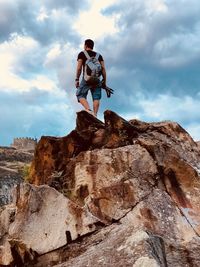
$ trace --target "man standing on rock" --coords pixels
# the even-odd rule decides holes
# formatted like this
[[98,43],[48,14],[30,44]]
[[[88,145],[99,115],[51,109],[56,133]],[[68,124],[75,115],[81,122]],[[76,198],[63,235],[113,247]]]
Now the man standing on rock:
[[[100,80],[100,76],[103,75],[103,82],[106,87],[106,71],[104,61],[102,56],[93,50],[94,45],[94,41],[90,39],[86,39],[84,45],[84,51],[82,51],[78,54],[77,63],[77,68],[76,72],[75,85],[77,89],[76,95],[78,100],[82,105],[85,109],[88,112],[95,116],[96,116],[99,108],[101,96],[101,91],[102,83]],[[90,108],[89,104],[87,100],[87,94],[90,89],[93,101],[93,112]],[[83,72],[83,76],[81,81],[79,84],[79,80],[82,70]]]

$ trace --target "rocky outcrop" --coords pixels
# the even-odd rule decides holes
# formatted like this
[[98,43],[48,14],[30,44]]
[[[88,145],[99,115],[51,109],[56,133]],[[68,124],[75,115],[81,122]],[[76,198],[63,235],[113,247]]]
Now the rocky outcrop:
[[80,152],[90,150],[97,148],[114,148],[131,144],[133,144],[133,139],[138,136],[135,126],[126,121],[113,112],[109,111],[105,112],[105,123],[103,123],[90,114],[85,111],[77,112],[77,128],[67,136],[62,138],[48,137],[42,137],[37,146],[34,160],[31,171],[30,178],[33,184],[39,185],[40,184],[51,184],[55,179],[51,176],[56,172],[65,171],[65,166],[69,163],[69,159],[76,157]]
[[63,138],[47,137],[42,137],[37,146],[31,169],[31,177],[32,184],[22,184],[16,188],[14,200],[15,213],[11,218],[7,215],[7,227],[5,227],[5,214],[9,214],[7,206],[1,214],[2,240],[0,263],[5,265],[6,260],[19,266],[81,266],[125,266],[129,267],[150,266],[172,267],[189,266],[199,266],[200,237],[200,174],[200,151],[197,144],[181,126],[173,122],[147,123],[136,120],[127,121],[111,111],[105,111],[105,124],[84,111],[77,113],[77,125],[75,130]]
[[12,199],[12,189],[15,185],[20,184],[23,180],[23,171],[24,167],[31,163],[31,162],[33,158],[33,152],[29,152],[15,149],[16,148],[6,147],[0,147],[0,206],[11,203]]

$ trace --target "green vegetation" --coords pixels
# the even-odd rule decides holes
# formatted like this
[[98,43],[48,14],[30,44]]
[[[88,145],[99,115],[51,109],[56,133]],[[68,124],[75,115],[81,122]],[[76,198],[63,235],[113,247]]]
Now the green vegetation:
[[26,166],[25,164],[22,170],[22,176],[25,182],[29,182],[30,180],[30,166],[31,168],[30,164],[26,164]]

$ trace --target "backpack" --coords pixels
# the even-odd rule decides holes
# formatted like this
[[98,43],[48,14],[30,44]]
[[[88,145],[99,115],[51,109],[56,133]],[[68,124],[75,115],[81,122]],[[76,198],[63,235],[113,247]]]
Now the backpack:
[[88,84],[92,86],[97,86],[100,82],[100,77],[102,73],[102,67],[98,59],[100,54],[96,53],[95,57],[90,57],[87,51],[85,50],[83,51],[87,59],[85,63],[84,75],[84,79],[87,83]]

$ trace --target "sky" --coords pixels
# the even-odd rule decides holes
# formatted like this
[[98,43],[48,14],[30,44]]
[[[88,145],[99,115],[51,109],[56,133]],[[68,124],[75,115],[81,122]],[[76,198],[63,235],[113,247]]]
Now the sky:
[[[103,90],[98,118],[103,120],[103,112],[108,109],[112,110],[126,119],[137,119],[148,122],[157,122],[165,120],[175,121],[188,131],[195,141],[200,140],[200,74],[200,0],[80,0],[43,0],[39,1],[17,0],[0,0],[0,145],[9,146],[15,137],[30,137],[39,139],[44,135],[61,137],[67,135],[75,128],[76,118],[76,113],[82,109],[75,96],[76,91],[74,83],[77,59],[77,55],[83,48],[84,40],[89,38],[94,40],[95,44],[94,50],[103,55],[107,72],[107,85],[114,89],[114,95],[109,99]],[[91,105],[91,96],[88,94],[88,99]]]

